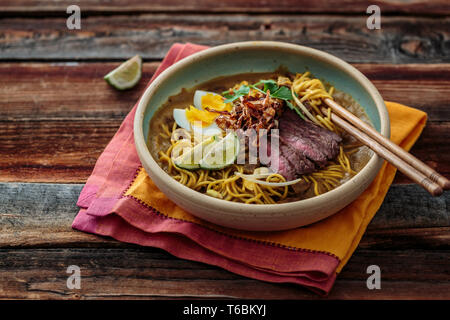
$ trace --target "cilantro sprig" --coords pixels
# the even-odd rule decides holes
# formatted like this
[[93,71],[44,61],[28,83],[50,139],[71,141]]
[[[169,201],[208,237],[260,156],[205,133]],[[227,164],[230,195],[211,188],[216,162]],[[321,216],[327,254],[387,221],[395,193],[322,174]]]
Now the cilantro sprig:
[[[270,79],[268,80],[262,80],[252,85],[242,85],[238,90],[234,91],[229,90],[222,93],[226,97],[225,103],[230,103],[242,96],[249,95],[250,89],[254,89],[261,92],[265,94],[269,91],[271,97],[287,101],[292,100],[292,96],[291,92],[288,87],[283,86],[279,86],[275,80]],[[263,89],[258,88],[262,83]]]
[[250,87],[247,85],[241,85],[241,86],[238,90],[234,91],[231,92],[230,90],[222,93],[226,99],[224,102],[226,103],[230,103],[242,96],[248,95],[250,91]]

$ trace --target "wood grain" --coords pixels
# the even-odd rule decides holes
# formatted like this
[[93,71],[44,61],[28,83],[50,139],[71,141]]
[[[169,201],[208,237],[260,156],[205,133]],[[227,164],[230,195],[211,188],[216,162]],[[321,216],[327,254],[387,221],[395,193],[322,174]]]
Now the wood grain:
[[85,180],[89,175],[97,159],[120,125],[121,120],[50,120],[48,121],[12,121],[2,122],[0,128],[0,142],[1,146],[0,153],[0,179],[9,181],[13,180],[32,181],[62,181],[75,182],[81,179]]
[[28,120],[37,121],[47,119],[72,120],[86,120],[101,119],[106,120],[123,119],[139,98],[159,64],[158,62],[143,64],[143,76],[137,86],[130,90],[118,91],[111,87],[103,80],[103,76],[121,63],[2,63],[0,63],[0,120]]
[[288,15],[200,14],[144,14],[131,17],[122,15],[108,16],[89,16],[83,19],[81,30],[67,30],[65,18],[48,18],[44,19],[28,18],[0,19],[0,58],[10,60],[79,60],[124,59],[140,53],[145,59],[160,60],[174,42],[190,42],[208,45],[215,45],[239,41],[268,40],[291,42],[321,49],[353,63],[437,63],[450,62],[450,49],[449,43],[450,17],[442,17],[438,19],[427,17],[383,17],[382,30],[367,30],[366,25],[366,16]]
[[[117,130],[121,122],[121,119],[109,120],[76,120],[15,121],[0,121],[0,181],[49,182],[85,182],[92,170],[98,157]],[[450,122],[430,122],[411,152],[432,168],[444,175],[449,176],[450,172],[450,145],[448,144],[449,136]],[[399,182],[405,182],[409,181],[403,178]]]
[[[314,299],[318,297],[299,286],[267,283],[242,277],[212,266],[176,258],[159,249],[142,247],[72,230],[71,224],[78,210],[75,204],[83,184],[89,175],[98,157],[144,89],[148,81],[173,42],[190,42],[209,45],[248,40],[271,40],[298,43],[327,51],[352,63],[373,81],[385,99],[416,107],[429,113],[429,124],[411,152],[431,166],[450,176],[450,108],[450,3],[445,0],[376,0],[369,3],[381,6],[382,30],[372,31],[366,28],[368,2],[340,0],[334,2],[297,0],[225,0],[212,3],[207,0],[182,1],[92,0],[71,1],[5,0],[0,2],[0,181],[50,182],[46,183],[0,183],[0,299],[126,299],[197,298]],[[450,299],[450,231],[449,194],[433,199],[415,185],[398,184],[391,187],[382,206],[370,224],[356,251],[338,278],[329,299]],[[137,87],[125,92],[115,92],[101,78],[121,61],[136,54],[145,58],[143,78]],[[78,31],[66,29],[67,5],[79,4],[82,14],[82,29]],[[373,264],[380,266],[382,274],[382,290],[368,290],[366,267]],[[81,266],[82,290],[69,290],[66,285],[68,265]],[[396,183],[409,182],[397,174]]]
[[[4,249],[0,251],[0,298],[15,299],[97,299],[125,298],[132,299],[170,297],[272,299],[314,299],[316,295],[299,286],[283,284],[273,284],[245,278],[217,268],[203,264],[177,259],[159,250],[147,248],[61,248],[59,249]],[[432,252],[413,250],[401,252],[385,250],[381,251],[358,249],[339,277],[328,299],[448,299],[450,290],[448,263],[450,258],[449,252],[436,250]],[[382,273],[381,290],[368,290],[366,286],[367,273],[366,268],[373,264],[380,266]],[[81,280],[81,289],[68,289],[66,283],[68,275],[65,271],[70,264],[80,266]]]
[[[82,185],[71,184],[0,183],[0,248],[15,247],[27,247],[58,246],[62,247],[73,246],[122,246],[124,245],[102,237],[94,236],[71,230],[71,224],[78,211],[76,204]],[[448,209],[450,202],[450,194],[447,193],[436,199],[429,196],[419,187],[415,185],[396,185],[391,187],[382,206],[369,226],[368,230],[360,245],[366,248],[383,248],[387,246],[391,249],[410,249],[421,243],[422,248],[438,247],[443,248],[450,246],[450,213]]]
[[[143,78],[135,89],[123,92],[117,92],[106,84],[102,77],[119,63],[0,63],[0,181],[57,182],[84,182],[89,175],[98,157],[114,134],[123,119],[137,100],[159,64],[154,62],[144,64]],[[424,65],[394,65],[356,64],[355,66],[373,81],[385,99],[402,103],[419,108],[428,113],[430,121],[416,145],[412,148],[412,153],[443,174],[450,174],[450,147],[447,142],[450,138],[450,111],[448,107],[450,94],[450,64]],[[410,180],[399,174],[396,182],[406,183]]]
[[[229,0],[217,1],[213,5],[207,0],[193,0],[189,1],[173,0],[155,0],[149,1],[127,0],[81,0],[76,2],[81,8],[83,13],[97,13],[101,14],[116,13],[151,12],[240,12],[259,13],[263,12],[278,13],[333,13],[355,13],[364,14],[369,5],[367,1],[360,0],[350,1],[342,0],[334,1],[331,6],[328,1],[320,0],[315,1],[297,0],[283,0],[275,1],[253,0],[242,1],[238,0]],[[446,0],[416,0],[400,1],[376,0],[369,3],[380,6],[382,13],[413,14],[423,15],[428,14],[446,15],[450,13],[450,6]],[[32,0],[3,0],[0,6],[0,13],[11,13],[32,15],[43,14],[64,14],[67,7],[74,2],[70,0],[54,1]]]
[[[103,79],[104,75],[119,65],[119,63],[83,63],[69,62],[65,63],[0,63],[0,120],[20,120],[33,119],[33,121],[53,118],[64,119],[117,119],[124,118],[132,106],[138,99],[159,64],[155,62],[144,63],[143,70],[143,77],[137,86],[129,91],[119,92],[109,87]],[[407,64],[403,65],[383,64],[353,64],[358,69],[372,81],[386,100],[405,104],[422,110],[428,113],[429,121],[450,121],[450,64]]]
[[409,185],[395,185],[391,187],[378,213],[372,221],[370,227],[374,229],[379,229],[392,228],[390,229],[437,227],[443,226],[450,227],[450,212],[448,209],[450,205],[450,194],[447,192],[440,197],[434,198],[430,197],[425,190],[416,185],[411,184]]
[[[315,295],[296,285],[271,284],[245,278],[208,265],[175,258],[162,250],[135,246],[72,230],[70,226],[77,211],[75,203],[82,186],[71,184],[36,184],[2,183],[0,187],[0,276],[0,298],[15,299],[67,299],[156,298],[165,297],[289,299],[315,299]],[[392,186],[383,205],[370,225],[357,250],[340,275],[329,299],[448,299],[449,286],[449,266],[450,222],[448,208],[449,198],[448,193],[440,198],[426,197],[418,186]],[[366,267],[373,264],[380,266],[382,273],[382,291],[368,291],[365,282],[367,278]],[[81,290],[68,290],[66,284],[67,277],[66,270],[69,265],[78,265],[81,269],[82,280]]]

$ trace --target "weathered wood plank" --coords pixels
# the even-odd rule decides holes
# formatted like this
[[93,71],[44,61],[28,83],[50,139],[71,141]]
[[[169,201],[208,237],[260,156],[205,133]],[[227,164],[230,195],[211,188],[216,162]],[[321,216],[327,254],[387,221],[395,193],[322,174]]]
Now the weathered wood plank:
[[410,185],[395,185],[391,187],[384,201],[382,206],[370,225],[373,229],[396,228],[418,228],[431,226],[436,227],[443,226],[447,227],[450,226],[450,212],[448,209],[450,206],[450,193],[446,192],[440,197],[431,197],[427,192],[417,185],[412,184]]
[[[198,263],[177,259],[159,250],[142,248],[136,249],[79,248],[75,249],[0,249],[0,298],[29,299],[69,299],[146,298],[169,297],[279,299],[317,298],[316,295],[298,286],[285,284],[272,284],[245,278],[217,268]],[[328,299],[449,299],[450,288],[448,263],[450,256],[448,251],[427,252],[418,250],[401,252],[362,250],[357,251],[339,277]],[[382,272],[381,283],[381,290],[368,290],[366,286],[366,267],[373,264],[380,266]],[[80,266],[81,276],[81,289],[68,289],[66,283],[68,275],[65,271],[70,264]]]
[[[258,298],[277,299],[316,298],[313,294],[297,286],[271,284],[244,278],[214,267],[175,258],[161,250],[125,244],[71,230],[70,224],[77,211],[75,203],[82,185],[34,184],[6,183],[0,185],[0,298],[35,298],[82,299],[183,297]],[[425,229],[386,229],[393,218],[393,227],[404,227],[449,225],[447,207],[450,199],[446,193],[440,200],[425,196],[418,186],[393,186],[381,208],[357,250],[340,276],[329,298],[379,299],[398,298],[446,299],[450,288],[448,263],[450,258],[448,251],[450,229],[446,227],[433,227]],[[380,266],[382,273],[382,291],[371,291],[366,288],[366,267],[373,264]],[[82,269],[82,290],[69,290],[66,286],[66,268],[70,265],[77,265]],[[434,248],[433,252],[417,250],[412,248]],[[409,202],[410,207],[401,207],[400,203]],[[76,246],[82,248],[52,248]],[[414,207],[415,211],[408,215],[408,211]],[[36,247],[50,247],[47,249],[33,249]],[[396,219],[395,212],[402,218]],[[392,251],[399,248],[407,250]]]
[[143,68],[143,75],[137,86],[130,90],[118,91],[112,88],[103,80],[103,76],[121,64],[117,63],[20,63],[6,63],[0,64],[0,120],[27,120],[38,121],[44,119],[92,119],[97,118],[110,120],[115,119],[123,119],[132,107],[136,103],[159,64],[160,63],[144,63]]
[[[73,246],[123,246],[118,243],[108,239],[85,234],[71,229],[71,224],[78,211],[76,204],[82,185],[74,184],[35,184],[13,183],[0,183],[0,247]],[[404,249],[420,247],[450,247],[450,213],[448,209],[450,202],[450,194],[446,193],[438,198],[432,198],[417,185],[393,185],[390,190],[382,206],[370,225],[367,233],[361,242],[361,246],[368,248],[383,248],[387,245],[389,249],[400,248]]]
[[370,79],[377,88],[385,100],[401,103],[427,112],[429,121],[449,121],[450,113],[450,64],[439,64],[427,65],[421,64],[393,65],[355,64],[354,66]]
[[[0,119],[2,123],[1,130],[0,161],[0,181],[14,181],[83,182],[89,175],[97,158],[117,129],[121,121],[139,97],[159,63],[145,63],[143,79],[136,88],[125,92],[117,92],[105,83],[102,77],[118,63],[69,63],[57,64],[35,63],[8,63],[0,65]],[[446,175],[449,171],[450,155],[448,148],[450,112],[449,106],[450,88],[450,64],[426,65],[388,65],[356,64],[355,66],[372,80],[386,100],[395,101],[420,108],[429,114],[430,123],[412,152]],[[400,174],[396,182],[404,182],[409,181]]]
[[20,180],[45,181],[49,182],[58,181],[76,182],[89,176],[97,159],[120,125],[121,119],[111,120],[54,120],[42,122],[38,121],[11,121],[1,122],[0,129],[0,180]]
[[[80,0],[75,3],[81,7],[83,13],[97,13],[101,14],[110,13],[145,12],[249,12],[258,13],[262,12],[291,13],[297,12],[320,13],[357,13],[364,14],[369,5],[367,1],[362,0],[350,1],[342,0],[334,1],[332,6],[328,1],[320,0],[316,1],[298,0],[281,0],[277,1],[251,0],[244,1],[236,0],[217,1],[213,6],[209,0],[202,0],[185,1],[177,0],[156,0],[150,1],[126,0]],[[412,0],[399,2],[384,0],[376,0],[369,3],[380,6],[383,13],[420,14],[418,15],[430,14],[445,15],[450,13],[450,8],[448,2],[443,0]],[[34,15],[42,13],[64,14],[68,6],[74,3],[70,0],[54,1],[32,0],[3,0],[0,6],[0,11],[4,14],[21,14]]]
[[188,15],[147,14],[134,16],[131,20],[129,16],[88,16],[82,20],[82,29],[78,31],[66,29],[66,18],[31,19],[0,19],[0,58],[11,60],[74,60],[123,59],[139,53],[146,59],[161,59],[173,42],[190,42],[209,45],[215,45],[237,41],[260,40],[271,40],[292,42],[324,50],[351,62],[402,63],[431,63],[450,62],[449,43],[450,18],[384,17],[381,30],[367,30],[366,25],[367,15],[356,16],[312,15],[254,15],[194,14]]
[[[359,245],[359,248],[383,250],[407,250],[413,247],[416,249],[422,249],[435,250],[439,249],[446,250],[450,249],[450,228],[448,227],[417,228],[397,229],[393,228],[387,229],[374,229],[375,221],[370,225],[368,230],[365,234]],[[389,225],[390,221],[383,217]],[[379,212],[385,212],[383,210]]]
[[[90,174],[97,159],[120,125],[121,119],[104,120],[92,119],[83,120],[75,119],[52,119],[41,121],[17,121],[0,121],[0,181],[49,182],[84,182]],[[450,122],[432,122],[427,125],[422,135],[412,150],[413,154],[444,175],[448,175],[450,171],[450,157],[449,132]],[[406,182],[405,177],[397,182]]]
[[[409,152],[423,161],[428,165],[447,177],[450,176],[450,156],[444,153],[450,153],[450,146],[448,142],[450,138],[450,122],[429,122],[416,143]],[[412,181],[400,172],[398,172],[394,181],[394,183],[411,183]]]
[[[105,82],[103,76],[118,65],[118,63],[7,63],[0,64],[0,119],[4,120],[29,119],[38,120],[52,118],[83,118],[100,118],[107,119],[124,117],[143,91],[147,83],[159,65],[157,62],[144,63],[143,72],[143,77],[137,87],[129,91],[119,92],[109,87]],[[366,75],[376,86],[386,101],[394,101],[418,108],[428,113],[430,121],[450,121],[450,64],[409,64],[403,65],[381,64],[355,64],[356,68]]]

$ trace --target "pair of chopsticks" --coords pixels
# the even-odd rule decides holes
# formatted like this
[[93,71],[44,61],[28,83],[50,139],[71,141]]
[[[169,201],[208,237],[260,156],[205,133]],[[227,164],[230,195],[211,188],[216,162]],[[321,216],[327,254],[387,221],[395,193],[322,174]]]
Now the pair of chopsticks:
[[[371,149],[381,157],[392,164],[400,171],[407,176],[413,181],[421,186],[433,196],[438,196],[442,194],[444,190],[450,189],[450,181],[446,178],[406,151],[388,139],[383,136],[373,128],[331,99],[328,98],[323,101],[332,109],[331,120],[340,127],[360,141]],[[325,107],[322,111],[326,113]]]

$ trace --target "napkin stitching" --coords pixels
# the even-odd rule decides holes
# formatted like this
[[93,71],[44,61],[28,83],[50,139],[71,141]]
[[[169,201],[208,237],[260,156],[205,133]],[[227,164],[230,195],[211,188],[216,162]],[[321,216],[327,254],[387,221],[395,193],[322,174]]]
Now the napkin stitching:
[[281,244],[274,242],[265,241],[253,239],[231,235],[227,233],[216,230],[207,226],[183,219],[175,218],[168,216],[147,204],[141,200],[131,195],[127,195],[123,198],[129,198],[137,202],[154,213],[164,218],[189,223],[195,224],[199,226],[234,239],[241,240],[258,243],[263,245],[272,246],[294,251],[300,251],[310,253],[314,253],[325,254],[330,256],[340,261],[340,259],[335,255],[329,252],[302,248],[297,248]]
[[149,205],[140,199],[139,199],[132,195],[125,195],[131,187],[138,175],[140,171],[143,167],[139,166],[136,170],[134,177],[128,186],[122,194],[121,198],[128,198],[133,200],[137,202],[141,205],[148,209],[152,212],[166,219],[170,219],[184,222],[188,223],[192,223],[205,228],[216,233],[224,235],[233,239],[242,240],[262,244],[268,246],[272,246],[294,251],[298,251],[310,253],[314,253],[325,254],[332,257],[336,259],[340,262],[339,257],[329,252],[303,248],[298,248],[289,246],[274,242],[252,239],[229,234],[209,227],[198,223],[182,219],[171,217],[159,211],[155,208]]

